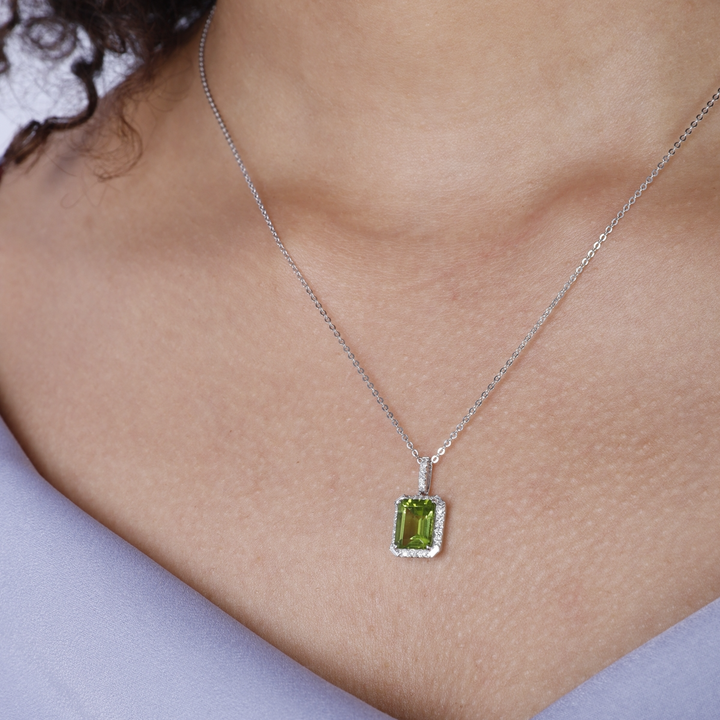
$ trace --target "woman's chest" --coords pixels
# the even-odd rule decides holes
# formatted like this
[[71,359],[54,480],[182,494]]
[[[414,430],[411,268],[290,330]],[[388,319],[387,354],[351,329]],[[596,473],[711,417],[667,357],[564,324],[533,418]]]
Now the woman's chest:
[[[720,595],[719,486],[717,366],[710,355],[714,320],[701,313],[693,322],[675,322],[655,353],[656,327],[639,327],[632,313],[584,333],[593,297],[546,329],[435,468],[432,489],[448,503],[442,553],[430,560],[395,557],[389,552],[396,497],[416,492],[417,464],[330,338],[312,329],[313,314],[302,312],[283,326],[284,302],[251,304],[233,321],[223,304],[202,308],[173,295],[156,302],[135,292],[72,313],[61,303],[28,320],[23,334],[10,328],[3,363],[3,411],[39,469],[71,499],[279,648],[338,685],[398,717],[529,717],[595,672]],[[437,349],[437,363],[416,364],[401,354],[391,362],[369,345],[365,354],[388,400],[419,447],[431,454],[486,383],[451,369],[452,351]],[[491,367],[500,341],[488,340],[483,362]]]

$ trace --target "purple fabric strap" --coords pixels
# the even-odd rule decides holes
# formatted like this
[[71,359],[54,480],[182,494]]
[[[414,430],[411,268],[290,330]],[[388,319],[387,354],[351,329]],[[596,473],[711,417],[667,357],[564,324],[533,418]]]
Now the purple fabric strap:
[[[326,682],[276,650],[148,558],[88,516],[39,477],[0,420],[0,716],[5,720],[73,720],[82,718],[135,719],[284,720],[378,720],[388,717]],[[720,716],[720,605],[717,601],[606,669],[538,715],[536,720],[719,720]]]

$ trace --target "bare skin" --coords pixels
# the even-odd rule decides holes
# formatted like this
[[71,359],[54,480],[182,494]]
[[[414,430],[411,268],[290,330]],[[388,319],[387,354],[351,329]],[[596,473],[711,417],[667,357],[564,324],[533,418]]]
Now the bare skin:
[[[146,152],[131,173],[102,184],[94,179],[92,165],[59,140],[32,169],[11,171],[0,190],[0,406],[2,414],[43,476],[77,504],[270,642],[332,682],[398,718],[520,720],[536,713],[595,673],[720,595],[720,389],[720,237],[720,117],[715,110],[625,220],[476,418],[435,469],[434,489],[447,500],[449,516],[443,552],[429,563],[395,559],[388,551],[394,499],[415,487],[417,467],[277,253],[206,104],[196,72],[196,42],[172,61],[135,114]],[[529,329],[599,233],[718,86],[717,38],[720,16],[716,2],[513,2],[234,3],[221,1],[208,44],[208,71],[214,92],[283,239],[420,451],[433,453]]]

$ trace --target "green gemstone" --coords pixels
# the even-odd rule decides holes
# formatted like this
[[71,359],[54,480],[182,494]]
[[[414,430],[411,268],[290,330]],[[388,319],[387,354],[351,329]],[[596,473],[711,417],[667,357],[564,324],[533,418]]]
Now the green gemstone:
[[397,509],[397,514],[395,536],[395,546],[400,549],[425,549],[432,545],[435,520],[436,503],[429,499],[405,499],[400,502]]

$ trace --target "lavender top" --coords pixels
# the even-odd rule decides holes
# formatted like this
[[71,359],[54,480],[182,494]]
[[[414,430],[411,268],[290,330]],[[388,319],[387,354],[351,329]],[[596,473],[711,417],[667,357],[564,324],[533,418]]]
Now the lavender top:
[[[0,422],[0,715],[4,720],[153,719],[266,720],[378,720],[389,717],[325,681],[278,651],[78,508],[38,475],[5,426]],[[720,716],[720,599],[608,667],[538,715],[535,720],[717,720]]]

